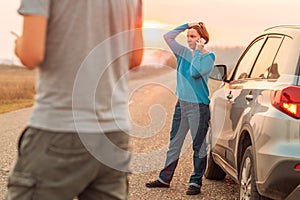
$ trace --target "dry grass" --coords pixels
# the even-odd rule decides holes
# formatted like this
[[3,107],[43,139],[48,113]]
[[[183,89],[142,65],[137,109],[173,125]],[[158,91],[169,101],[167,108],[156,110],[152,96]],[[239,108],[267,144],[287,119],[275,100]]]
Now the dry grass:
[[31,106],[33,104],[34,100],[33,100],[35,92],[35,71],[30,71],[25,69],[21,67],[14,66],[0,65],[0,114],[3,113],[15,110],[22,108]]

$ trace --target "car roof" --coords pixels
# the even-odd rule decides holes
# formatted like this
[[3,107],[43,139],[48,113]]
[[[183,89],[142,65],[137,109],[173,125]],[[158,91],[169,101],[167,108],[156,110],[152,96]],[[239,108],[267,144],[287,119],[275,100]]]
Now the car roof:
[[300,24],[291,24],[289,25],[278,25],[270,27],[264,30],[267,31],[273,29],[300,29]]
[[288,35],[292,37],[300,38],[300,25],[296,24],[298,25],[294,24],[296,25],[279,25],[268,28],[263,31],[263,34],[279,34]]

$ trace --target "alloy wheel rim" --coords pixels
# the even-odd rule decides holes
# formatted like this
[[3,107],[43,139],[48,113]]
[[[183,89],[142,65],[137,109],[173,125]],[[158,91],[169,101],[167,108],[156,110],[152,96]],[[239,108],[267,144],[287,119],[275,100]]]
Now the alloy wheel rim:
[[251,196],[251,184],[252,180],[251,165],[251,161],[249,157],[247,157],[244,163],[242,170],[240,184],[240,200],[250,200]]

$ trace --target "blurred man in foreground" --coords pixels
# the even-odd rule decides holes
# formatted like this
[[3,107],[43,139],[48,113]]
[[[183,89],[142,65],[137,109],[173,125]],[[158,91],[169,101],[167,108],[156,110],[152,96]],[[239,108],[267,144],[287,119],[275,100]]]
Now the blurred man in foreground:
[[38,68],[37,94],[33,112],[27,128],[22,133],[19,141],[17,161],[8,181],[8,200],[34,199],[51,200],[71,200],[76,196],[80,199],[96,200],[101,199],[127,199],[127,168],[131,156],[127,153],[129,122],[127,104],[127,73],[129,68],[139,65],[141,61],[143,40],[140,29],[142,25],[142,0],[107,1],[101,0],[86,0],[82,1],[64,0],[22,0],[19,12],[24,19],[22,36],[16,39],[15,52],[27,69]]

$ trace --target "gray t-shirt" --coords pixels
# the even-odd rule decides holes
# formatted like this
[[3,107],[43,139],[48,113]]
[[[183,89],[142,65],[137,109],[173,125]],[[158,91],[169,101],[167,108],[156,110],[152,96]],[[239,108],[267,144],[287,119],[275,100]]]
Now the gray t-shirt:
[[79,131],[91,133],[123,130],[127,132],[129,128],[127,88],[127,76],[129,64],[129,53],[132,49],[133,34],[131,30],[137,22],[141,20],[142,10],[141,0],[35,0],[22,0],[19,13],[23,15],[33,14],[47,17],[48,21],[45,59],[38,69],[37,90],[34,108],[29,124],[30,126],[47,130],[69,132]]

